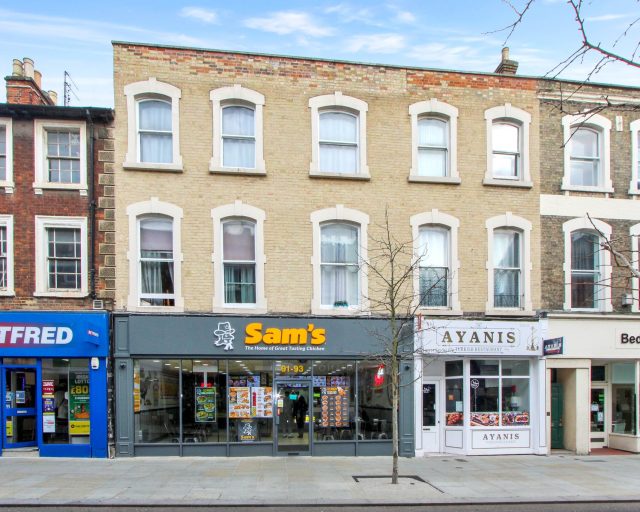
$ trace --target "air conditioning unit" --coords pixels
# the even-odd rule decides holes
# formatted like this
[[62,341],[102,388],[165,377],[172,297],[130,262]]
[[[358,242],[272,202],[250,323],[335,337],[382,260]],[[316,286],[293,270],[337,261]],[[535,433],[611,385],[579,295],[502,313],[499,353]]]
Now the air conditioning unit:
[[630,306],[632,305],[634,301],[633,296],[631,293],[627,293],[622,296],[622,301],[621,299],[622,306]]
[[95,299],[97,300],[93,300],[92,305],[92,309],[96,310],[100,310],[104,309],[104,301],[99,299]]

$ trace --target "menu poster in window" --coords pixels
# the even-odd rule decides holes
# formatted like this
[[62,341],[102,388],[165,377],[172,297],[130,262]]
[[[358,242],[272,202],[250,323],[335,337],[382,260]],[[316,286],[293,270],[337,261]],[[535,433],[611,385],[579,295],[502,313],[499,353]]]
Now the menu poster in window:
[[229,387],[229,418],[233,419],[242,418],[251,418],[250,395],[250,387]]
[[327,384],[327,377],[325,376],[313,376],[313,387],[325,387]]
[[259,418],[269,418],[273,417],[273,396],[272,387],[255,387],[251,389],[251,416]]
[[321,410],[320,427],[349,427],[349,388],[337,386],[335,387],[325,387],[321,388]]
[[195,387],[195,421],[199,423],[208,423],[216,421],[216,387]]
[[330,376],[332,377],[327,377],[327,385],[333,387],[349,387],[350,385],[350,377],[346,376]]
[[55,399],[54,394],[55,388],[55,384],[54,380],[42,379],[42,397],[43,415],[42,417],[43,433],[55,433]]
[[90,414],[89,375],[85,372],[70,372],[69,379],[70,384],[69,403],[69,431],[71,435],[90,435]]

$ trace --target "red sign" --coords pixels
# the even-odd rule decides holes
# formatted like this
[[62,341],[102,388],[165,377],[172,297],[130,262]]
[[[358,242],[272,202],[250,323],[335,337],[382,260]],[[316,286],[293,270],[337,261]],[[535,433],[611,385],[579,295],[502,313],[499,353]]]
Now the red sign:
[[385,373],[385,369],[384,365],[379,365],[375,376],[374,377],[374,386],[377,387],[382,386],[384,383]]
[[54,384],[54,380],[43,380],[42,383],[42,393],[43,397],[46,396],[54,396],[55,385]]

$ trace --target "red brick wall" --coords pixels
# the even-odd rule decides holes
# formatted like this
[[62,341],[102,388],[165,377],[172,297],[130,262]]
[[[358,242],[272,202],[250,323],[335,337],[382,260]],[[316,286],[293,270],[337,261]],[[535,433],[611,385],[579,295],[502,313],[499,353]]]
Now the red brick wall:
[[[43,194],[35,194],[33,184],[35,179],[34,160],[34,120],[14,120],[13,125],[14,192],[8,195],[0,187],[0,214],[12,214],[14,222],[14,281],[15,297],[0,297],[0,310],[17,309],[54,309],[58,310],[91,309],[92,298],[50,298],[34,297],[36,269],[35,256],[35,215],[56,216],[75,216],[88,218],[88,239],[90,244],[90,238],[89,196],[83,196],[76,190],[43,190]],[[110,307],[109,283],[104,277],[109,255],[100,253],[114,235],[110,231],[111,224],[108,218],[114,213],[104,206],[105,183],[105,168],[112,164],[105,164],[113,148],[111,128],[95,126],[94,161],[95,202],[102,205],[96,212],[96,297],[106,299],[106,306]],[[88,265],[90,270],[90,253],[88,249]]]

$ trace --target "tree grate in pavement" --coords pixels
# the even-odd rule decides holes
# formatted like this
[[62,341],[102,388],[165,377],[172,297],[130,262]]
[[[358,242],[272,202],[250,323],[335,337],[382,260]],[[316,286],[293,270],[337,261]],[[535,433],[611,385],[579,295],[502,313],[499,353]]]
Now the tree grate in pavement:
[[[428,485],[439,492],[445,495],[445,492],[436,486],[425,480],[417,475],[399,475],[398,478],[401,479],[411,479]],[[356,483],[360,483],[360,480],[369,479],[385,479],[390,480],[392,476],[388,475],[352,475],[352,477]]]

